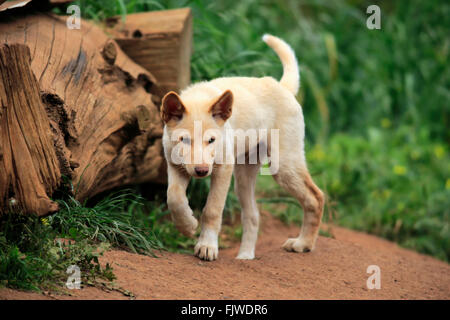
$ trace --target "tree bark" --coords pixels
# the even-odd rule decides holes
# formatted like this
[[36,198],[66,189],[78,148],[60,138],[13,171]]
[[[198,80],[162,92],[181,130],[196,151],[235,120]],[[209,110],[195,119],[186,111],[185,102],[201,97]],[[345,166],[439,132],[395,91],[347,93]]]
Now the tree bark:
[[81,201],[113,187],[146,182],[164,182],[166,178],[161,139],[162,125],[158,110],[161,92],[153,75],[132,61],[97,27],[82,19],[80,30],[67,28],[65,18],[49,14],[33,14],[19,17],[9,14],[0,18],[0,102],[0,214],[9,211],[13,205],[15,211],[45,215],[57,210],[57,205],[49,199],[67,178],[72,181],[74,196]]
[[111,34],[124,52],[137,63],[155,75],[159,82],[164,94],[171,90],[178,92],[186,87],[190,82],[190,60],[192,51],[193,21],[190,7],[171,10],[146,12],[127,15],[125,23],[118,17],[108,19],[107,24],[108,25],[107,32]]
[[[22,211],[29,210],[41,214],[56,211],[58,207],[56,203],[50,200],[47,195],[52,193],[57,188],[61,175],[57,157],[54,149],[50,128],[50,124],[40,97],[39,86],[30,66],[30,55],[29,48],[22,44],[0,46],[0,97],[1,101],[0,118],[0,178],[0,191],[3,201],[7,200],[6,205],[12,210],[17,209]],[[26,200],[17,202],[16,198]]]

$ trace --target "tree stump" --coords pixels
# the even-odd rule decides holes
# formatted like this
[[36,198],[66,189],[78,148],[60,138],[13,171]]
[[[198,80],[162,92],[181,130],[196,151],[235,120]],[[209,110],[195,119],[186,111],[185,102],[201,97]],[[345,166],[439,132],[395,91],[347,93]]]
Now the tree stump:
[[51,200],[52,195],[61,185],[63,180],[68,179],[72,181],[74,196],[81,201],[113,187],[148,182],[165,182],[166,174],[161,142],[162,126],[158,110],[161,92],[153,75],[135,63],[122,52],[115,42],[109,39],[99,28],[82,19],[80,30],[67,28],[65,17],[42,13],[16,16],[9,9],[7,14],[0,15],[0,206],[0,214],[9,211],[45,215],[57,210],[57,204]]
[[107,32],[111,34],[124,52],[137,63],[152,73],[158,80],[163,93],[173,90],[177,92],[189,85],[190,81],[190,61],[192,50],[193,20],[190,8],[177,9],[161,11],[156,11],[132,14],[126,16],[126,20],[124,23],[119,16],[107,20]]

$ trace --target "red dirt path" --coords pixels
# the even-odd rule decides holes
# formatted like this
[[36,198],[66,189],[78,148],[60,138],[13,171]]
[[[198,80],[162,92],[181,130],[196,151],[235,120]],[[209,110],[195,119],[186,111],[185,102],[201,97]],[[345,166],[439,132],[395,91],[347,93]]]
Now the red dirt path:
[[[135,299],[450,299],[450,265],[427,256],[400,248],[395,244],[373,236],[341,228],[333,227],[335,239],[319,237],[315,252],[303,254],[285,252],[281,246],[288,236],[292,237],[298,234],[299,227],[288,227],[264,213],[262,224],[262,229],[257,246],[256,259],[252,261],[242,261],[234,259],[237,253],[239,243],[234,243],[230,248],[221,250],[217,262],[204,262],[190,255],[163,252],[156,258],[115,250],[106,253],[100,261],[112,263],[118,286],[133,293]],[[80,290],[70,290],[71,295],[47,294],[31,293],[8,289],[0,289],[0,299],[131,299],[118,291],[107,291],[91,287],[87,287]],[[366,272],[368,265],[378,265],[381,270],[381,290],[368,290],[365,282],[369,276]]]

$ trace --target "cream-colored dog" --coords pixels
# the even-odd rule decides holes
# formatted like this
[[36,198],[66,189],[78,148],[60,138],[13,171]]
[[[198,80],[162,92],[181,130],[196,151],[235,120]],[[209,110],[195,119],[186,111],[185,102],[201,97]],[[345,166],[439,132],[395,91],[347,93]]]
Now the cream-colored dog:
[[[279,38],[266,34],[263,39],[278,55],[284,67],[283,76],[279,82],[270,77],[257,78],[245,77],[227,77],[199,83],[189,86],[178,95],[172,91],[165,95],[161,108],[161,116],[165,124],[163,139],[163,144],[168,166],[168,184],[167,197],[168,207],[177,228],[185,235],[193,236],[198,225],[186,197],[186,190],[191,177],[199,178],[211,175],[210,191],[201,218],[201,233],[195,249],[195,255],[204,260],[215,260],[218,256],[218,237],[221,226],[223,210],[233,171],[235,179],[235,190],[242,208],[243,237],[237,259],[254,259],[259,221],[259,214],[255,197],[255,182],[263,160],[259,158],[256,162],[250,163],[249,158],[261,148],[270,149],[271,162],[276,158],[277,165],[273,172],[274,179],[301,203],[304,210],[303,225],[300,234],[297,238],[288,239],[283,246],[287,251],[306,252],[313,250],[317,238],[323,210],[324,200],[323,193],[313,182],[308,172],[304,152],[304,138],[305,130],[302,109],[295,97],[299,87],[299,71],[295,54],[289,45]],[[230,128],[241,133],[257,129],[259,133],[256,139],[246,138],[244,148],[240,150],[234,145],[239,138],[229,134]],[[274,139],[260,134],[265,130],[278,132],[277,149],[273,151]],[[244,154],[247,163],[233,161]]]

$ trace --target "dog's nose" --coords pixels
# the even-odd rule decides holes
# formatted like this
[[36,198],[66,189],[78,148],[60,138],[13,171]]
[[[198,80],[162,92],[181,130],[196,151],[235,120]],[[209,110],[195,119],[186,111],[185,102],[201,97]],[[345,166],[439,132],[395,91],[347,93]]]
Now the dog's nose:
[[200,166],[202,167],[195,167],[195,173],[199,176],[201,177],[206,176],[209,170],[208,167],[204,166]]

